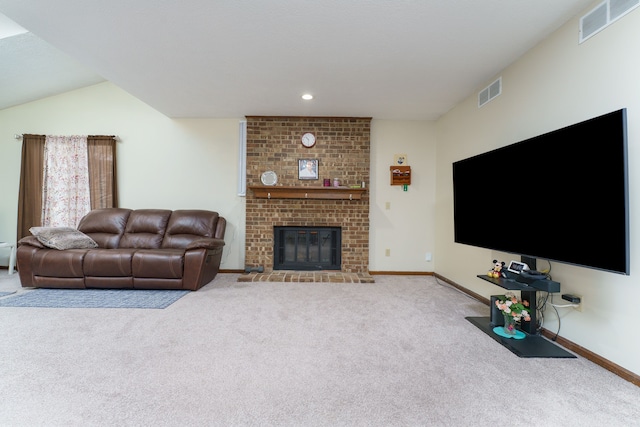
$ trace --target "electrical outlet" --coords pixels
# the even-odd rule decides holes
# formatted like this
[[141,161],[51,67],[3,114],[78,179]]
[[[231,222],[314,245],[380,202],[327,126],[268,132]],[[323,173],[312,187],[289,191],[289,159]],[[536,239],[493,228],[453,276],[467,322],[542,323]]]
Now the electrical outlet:
[[578,311],[582,312],[583,301],[583,297],[579,295],[571,294],[562,294],[562,299],[571,302],[571,303],[577,305],[573,307],[573,308]]
[[432,256],[431,252],[427,252],[425,255],[425,261],[432,261]]
[[390,210],[390,202],[385,202],[385,208],[386,210]]
[[390,249],[388,248],[386,249],[385,250],[385,256],[389,257],[390,255]]

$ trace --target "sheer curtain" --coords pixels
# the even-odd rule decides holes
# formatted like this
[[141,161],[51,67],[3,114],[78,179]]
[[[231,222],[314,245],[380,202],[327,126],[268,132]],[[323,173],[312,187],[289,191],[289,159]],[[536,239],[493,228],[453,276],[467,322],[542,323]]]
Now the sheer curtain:
[[42,203],[42,226],[49,227],[76,227],[82,217],[91,210],[89,187],[87,136],[46,136],[45,147],[44,177]]
[[[43,225],[44,197],[45,146],[46,136],[25,134],[23,138],[21,172],[18,205],[18,220],[17,239],[30,235],[29,227]],[[87,165],[89,177],[90,209],[109,207],[118,207],[118,197],[116,173],[116,141],[114,136],[88,136],[86,144],[87,158]],[[47,193],[51,194],[51,189],[47,189]],[[63,180],[72,178],[64,176]],[[70,226],[76,227],[77,223]]]

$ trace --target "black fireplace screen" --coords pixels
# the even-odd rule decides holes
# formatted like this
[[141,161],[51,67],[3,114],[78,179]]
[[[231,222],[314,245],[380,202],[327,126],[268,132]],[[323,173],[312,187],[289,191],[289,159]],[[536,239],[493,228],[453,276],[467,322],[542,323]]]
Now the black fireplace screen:
[[274,227],[274,270],[341,270],[341,229],[337,227]]

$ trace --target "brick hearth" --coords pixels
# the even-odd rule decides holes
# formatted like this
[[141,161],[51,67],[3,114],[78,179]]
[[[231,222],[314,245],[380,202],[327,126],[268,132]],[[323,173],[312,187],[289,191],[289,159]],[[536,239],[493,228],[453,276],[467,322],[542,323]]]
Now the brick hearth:
[[319,271],[276,271],[269,273],[251,273],[240,275],[237,282],[300,282],[345,283],[375,283],[373,277],[365,273],[350,273]]

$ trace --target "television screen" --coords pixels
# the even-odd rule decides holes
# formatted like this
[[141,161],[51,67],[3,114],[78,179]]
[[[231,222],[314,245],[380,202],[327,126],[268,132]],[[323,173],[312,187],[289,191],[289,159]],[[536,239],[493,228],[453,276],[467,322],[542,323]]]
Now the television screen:
[[530,257],[550,260],[628,275],[630,273],[626,109],[617,111],[453,163],[454,228],[455,242]]

